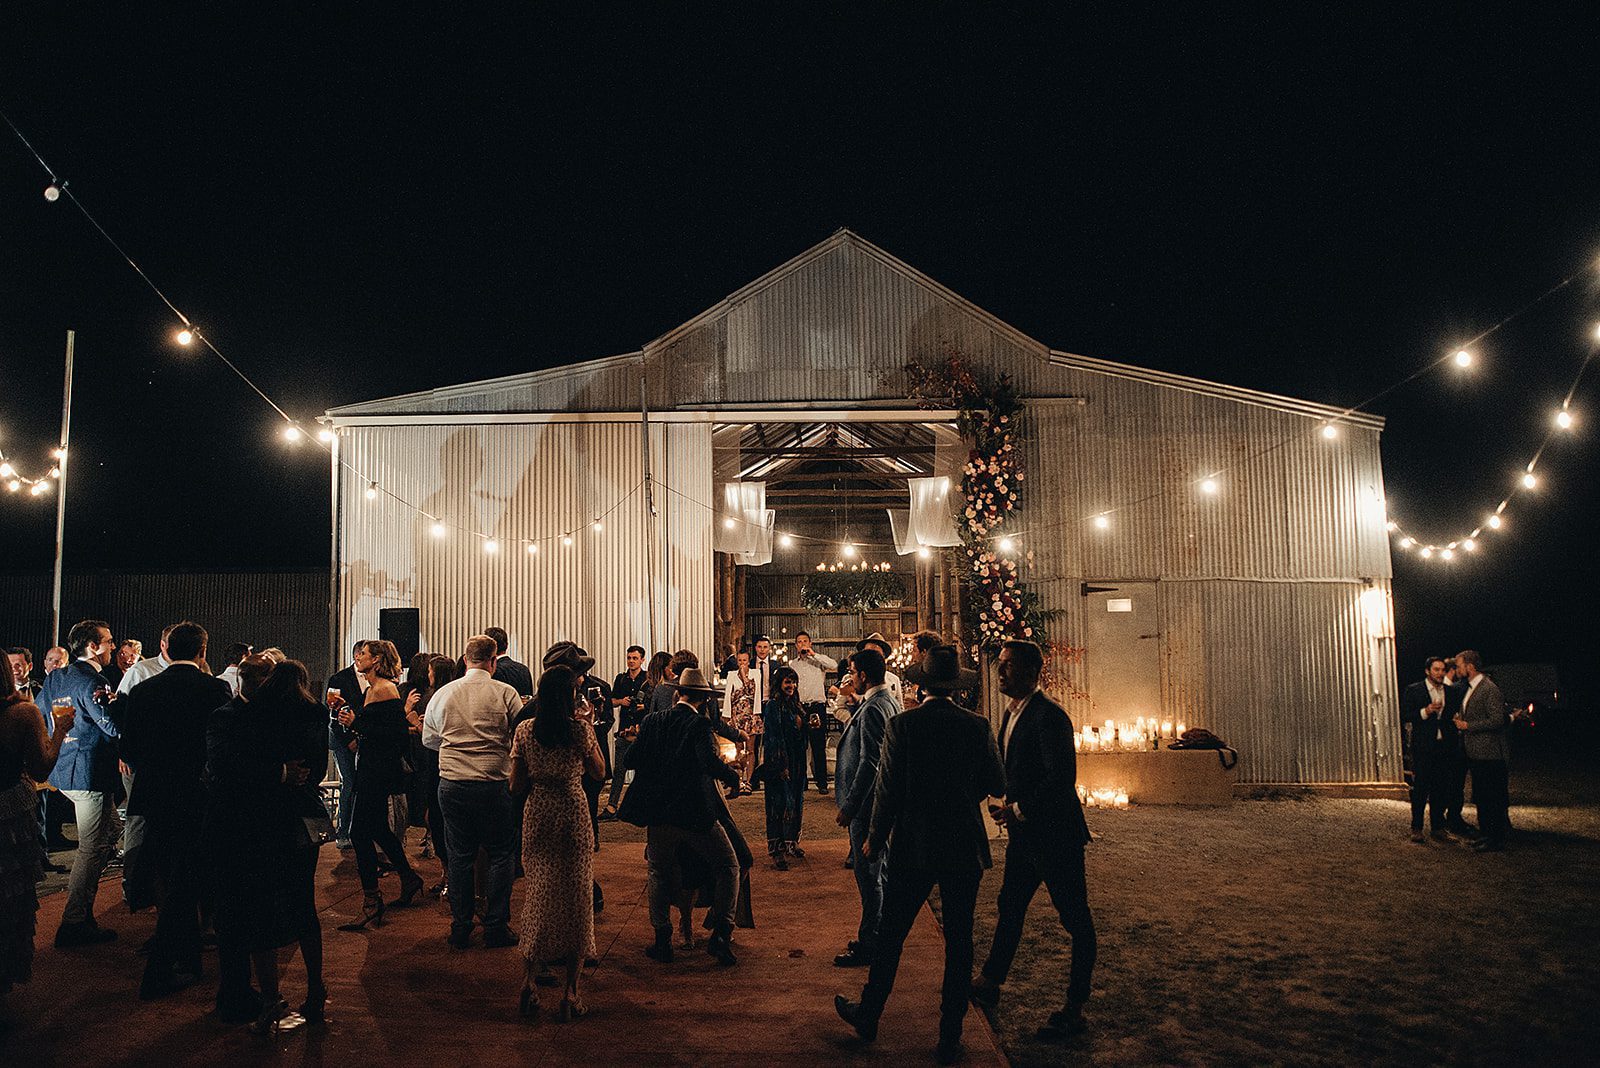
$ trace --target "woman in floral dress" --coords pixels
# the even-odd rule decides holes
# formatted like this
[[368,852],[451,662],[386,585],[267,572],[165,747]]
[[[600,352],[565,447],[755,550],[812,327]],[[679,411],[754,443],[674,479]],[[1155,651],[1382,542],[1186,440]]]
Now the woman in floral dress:
[[541,675],[535,702],[535,714],[517,727],[512,743],[511,792],[527,791],[521,840],[525,885],[519,944],[525,959],[525,975],[520,1004],[521,1015],[532,1018],[539,1010],[534,980],[544,962],[562,960],[566,967],[566,983],[558,1014],[562,1021],[580,1017],[588,1011],[579,997],[578,982],[582,960],[594,954],[592,887],[593,830],[582,778],[602,779],[605,765],[592,727],[593,709],[577,700],[577,675],[567,666],[554,666]]
[[750,653],[747,648],[736,653],[736,672],[730,677],[727,689],[729,720],[734,729],[744,734],[749,739],[741,771],[740,795],[749,795],[752,791],[751,781],[758,758],[763,730],[762,710],[756,707],[757,681],[749,670]]

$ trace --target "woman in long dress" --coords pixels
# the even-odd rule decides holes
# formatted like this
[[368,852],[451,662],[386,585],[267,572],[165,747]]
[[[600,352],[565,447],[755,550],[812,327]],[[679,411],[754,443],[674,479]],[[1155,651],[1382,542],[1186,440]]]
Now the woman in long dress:
[[742,648],[736,655],[736,671],[730,680],[728,688],[729,701],[728,718],[733,728],[748,737],[741,773],[740,795],[749,795],[752,791],[751,780],[757,763],[763,728],[761,709],[754,707],[758,684],[750,671],[750,651]]
[[51,733],[46,734],[44,717],[27,692],[17,690],[11,670],[0,671],[0,995],[30,978],[35,942],[35,916],[38,906],[36,883],[42,878],[45,855],[39,842],[35,782],[42,782],[52,771],[62,744],[75,722],[71,708],[51,708]]
[[542,963],[559,960],[566,965],[566,982],[557,1017],[563,1021],[580,1017],[588,1011],[578,993],[581,962],[594,954],[592,881],[593,877],[593,828],[582,778],[601,779],[605,765],[592,727],[593,709],[577,699],[578,676],[567,666],[554,666],[542,673],[537,690],[534,715],[517,726],[512,742],[510,787],[513,795],[526,791],[521,849],[525,878],[519,946],[525,958],[525,976],[519,1005],[523,1017],[534,1017],[539,1011],[535,982]]
[[803,857],[804,852],[799,845],[805,776],[805,746],[802,724],[805,713],[798,697],[798,675],[785,665],[772,672],[773,697],[765,702],[764,713],[767,740],[764,768],[766,782],[765,805],[768,846],[775,867],[782,871],[788,868],[786,856]]

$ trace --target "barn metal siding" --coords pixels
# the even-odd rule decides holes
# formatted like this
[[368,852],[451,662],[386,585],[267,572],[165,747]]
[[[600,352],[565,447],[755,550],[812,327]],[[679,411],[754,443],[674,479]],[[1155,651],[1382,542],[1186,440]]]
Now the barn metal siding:
[[[342,449],[355,469],[371,473],[385,492],[368,501],[365,485],[346,478],[341,487],[345,522],[340,541],[341,640],[376,635],[379,608],[418,607],[424,648],[458,654],[466,638],[494,624],[504,626],[513,636],[513,655],[536,665],[544,649],[559,640],[574,640],[595,654],[602,668],[619,670],[626,645],[649,643],[648,566],[641,432],[636,422],[344,428]],[[656,474],[678,492],[658,494],[657,641],[664,647],[704,647],[711,638],[710,469],[709,423],[651,427]],[[430,534],[434,516],[450,528],[442,539]],[[415,512],[393,498],[417,503]]]
[[[275,645],[306,664],[314,679],[327,677],[328,576],[326,569],[261,572],[135,573],[113,572],[68,572],[63,578],[62,641],[73,624],[84,618],[107,620],[117,640],[140,639],[148,657],[158,654],[160,633],[167,625],[187,619],[201,624],[209,632],[209,661],[219,670],[227,645],[244,641],[259,648]],[[24,645],[33,652],[37,671],[50,639],[51,575],[43,573],[0,575],[0,626],[6,645]]]

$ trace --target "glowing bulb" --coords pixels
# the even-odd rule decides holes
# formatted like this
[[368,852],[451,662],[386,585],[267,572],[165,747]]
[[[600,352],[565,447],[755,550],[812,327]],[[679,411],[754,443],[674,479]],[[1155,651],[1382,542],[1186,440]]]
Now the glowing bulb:
[[1594,331],[1594,336],[1596,340],[1600,340],[1600,324],[1597,324]]
[[931,551],[927,546],[923,546],[918,549],[917,555],[921,559],[927,559],[931,558]]
[[1399,544],[1402,548],[1407,549],[1411,548],[1415,544],[1414,539],[1408,536],[1402,538]]
[[1456,352],[1453,357],[1455,365],[1461,368],[1466,368],[1472,365],[1473,359],[1472,353],[1464,349]]
[[1337,426],[1332,423],[1327,423],[1322,428],[1321,433],[1324,438],[1331,440],[1337,438],[1339,431]]
[[183,327],[178,330],[175,335],[175,340],[182,346],[187,346],[191,345],[195,337],[194,331],[188,327]]
[[1521,483],[1524,488],[1531,490],[1536,488],[1538,484],[1538,480],[1532,472],[1527,472],[1522,476]]
[[58,479],[61,473],[59,467],[53,466],[49,469],[48,477],[52,479]]
[[1465,551],[1470,552],[1476,551],[1477,545],[1476,540],[1469,538],[1462,542],[1462,547]]
[[435,521],[430,528],[430,532],[433,537],[437,539],[446,537],[447,529],[442,522]]
[[56,459],[64,461],[66,458],[66,448],[58,447],[51,451],[51,456]]
[[537,555],[539,548],[538,543],[530,543],[527,547],[528,554],[533,555]]
[[1214,495],[1218,493],[1220,488],[1218,482],[1212,478],[1206,478],[1200,484],[1200,488],[1202,492],[1208,495]]
[[1434,552],[1433,547],[1429,546],[1423,548],[1420,554],[1422,558],[1427,559],[1431,558]]
[[370,483],[365,492],[366,499],[373,500],[377,498],[378,494],[378,486],[376,482]]
[[55,181],[51,181],[45,188],[43,192],[44,198],[49,202],[56,202],[59,198],[61,194],[61,188]]
[[856,548],[853,544],[845,543],[842,548],[842,555],[847,558],[854,558],[857,554]]
[[1094,517],[1094,524],[1096,528],[1104,530],[1108,528],[1110,524],[1109,517],[1104,514]]
[[1014,550],[1015,544],[1012,538],[1007,535],[998,540],[997,547],[1002,552],[1009,553]]
[[0,477],[10,478],[15,472],[13,466],[8,462],[0,462]]
[[785,533],[780,536],[779,541],[780,547],[787,548],[792,547],[793,543],[793,539],[789,534]]
[[1502,518],[1498,514],[1489,516],[1486,524],[1492,529],[1499,530],[1502,525]]
[[598,518],[593,521],[592,528],[595,533],[599,533],[603,531],[603,522]]
[[15,492],[19,491],[21,487],[21,481],[14,479],[7,484],[8,491]]
[[562,540],[563,547],[571,547],[573,544],[573,538],[569,535],[563,535]]
[[1390,519],[1386,524],[1386,529],[1390,532],[1398,531],[1398,523]]
[[1556,413],[1555,420],[1557,427],[1564,430],[1571,428],[1574,421],[1570,411],[1563,409]]
[[1441,551],[1442,558],[1446,560],[1452,560],[1454,557],[1454,550],[1447,548]]
[[327,428],[321,428],[318,433],[318,438],[322,443],[327,444],[332,443],[334,439],[334,434],[332,430]]
[[724,527],[727,529],[733,529],[736,523],[735,519],[731,517],[724,518]]
[[285,440],[291,443],[297,443],[301,440],[302,432],[297,426],[290,425],[284,429],[283,434]]
[[499,547],[497,542],[492,539],[486,539],[482,545],[486,554],[493,554],[497,552]]

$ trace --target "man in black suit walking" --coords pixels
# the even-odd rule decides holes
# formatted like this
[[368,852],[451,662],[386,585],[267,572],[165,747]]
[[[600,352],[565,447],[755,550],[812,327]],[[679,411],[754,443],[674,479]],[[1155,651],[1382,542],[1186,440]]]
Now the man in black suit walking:
[[955,704],[947,695],[972,688],[977,673],[960,667],[956,648],[939,645],[905,676],[929,695],[920,706],[889,719],[879,766],[875,798],[868,834],[859,852],[868,858],[890,852],[877,947],[859,1003],[836,996],[835,1010],[867,1042],[875,1038],[879,1019],[893,984],[905,940],[933,886],[940,888],[945,950],[939,1039],[936,1054],[941,1064],[955,1063],[962,1056],[961,1035],[971,984],[973,914],[982,873],[992,862],[980,807],[985,798],[1003,796],[1006,780],[993,732],[986,720]]
[[199,923],[199,851],[202,781],[207,755],[207,725],[210,714],[233,698],[228,684],[203,672],[199,665],[206,652],[207,632],[197,624],[185,621],[172,628],[167,640],[168,669],[134,686],[125,697],[120,753],[136,773],[127,811],[146,819],[142,862],[151,864],[156,877],[158,918],[139,995],[149,1001],[189,985],[200,976],[201,941]]
[[1007,791],[1004,805],[990,805],[991,815],[1009,834],[996,928],[989,956],[973,985],[972,1000],[991,1014],[995,1011],[1021,937],[1027,909],[1041,882],[1046,886],[1064,928],[1072,937],[1071,969],[1064,1008],[1052,1014],[1037,1038],[1054,1042],[1086,1029],[1082,1009],[1089,997],[1097,949],[1096,932],[1087,901],[1084,848],[1090,837],[1076,789],[1076,768],[1072,723],[1064,710],[1039,689],[1044,654],[1036,643],[1025,641],[1006,641],[997,661],[1001,691],[1011,699],[1001,723],[1001,744],[1006,766]]
[[366,681],[365,673],[372,663],[366,640],[358,640],[352,646],[352,663],[329,677],[324,693],[330,713],[329,728],[329,747],[334,759],[340,782],[337,812],[336,845],[341,850],[352,849],[350,836],[353,817],[356,752],[356,736],[337,720],[337,711],[344,706],[358,713],[364,706]]
[[1409,736],[1413,769],[1411,800],[1411,841],[1425,844],[1424,813],[1429,813],[1432,837],[1440,841],[1451,841],[1451,836],[1446,828],[1445,808],[1450,794],[1449,780],[1453,752],[1459,748],[1458,732],[1453,720],[1460,707],[1459,696],[1452,694],[1445,684],[1446,663],[1443,657],[1429,657],[1425,663],[1425,678],[1409,685],[1402,696],[1400,709],[1403,728]]

